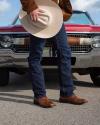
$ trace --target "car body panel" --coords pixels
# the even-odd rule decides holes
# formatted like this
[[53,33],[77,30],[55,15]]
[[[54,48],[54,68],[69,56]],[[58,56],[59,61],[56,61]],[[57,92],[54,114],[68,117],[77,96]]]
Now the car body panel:
[[[66,33],[67,32],[83,32],[84,33],[85,32],[96,33],[100,32],[100,26],[86,25],[81,25],[77,24],[79,25],[69,24],[65,24]],[[12,26],[0,27],[0,34],[7,33],[13,33],[11,34],[16,33],[19,32],[17,33],[23,32],[27,32],[22,26],[18,25],[14,26]]]

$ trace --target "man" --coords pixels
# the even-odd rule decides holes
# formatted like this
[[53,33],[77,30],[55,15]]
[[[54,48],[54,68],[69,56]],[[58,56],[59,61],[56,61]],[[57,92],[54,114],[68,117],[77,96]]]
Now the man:
[[[55,43],[57,47],[58,61],[59,74],[60,90],[60,95],[59,102],[65,103],[69,103],[79,105],[83,104],[87,102],[87,100],[77,97],[73,92],[73,82],[71,74],[71,50],[67,42],[66,33],[64,28],[64,24],[63,23],[62,27],[57,35],[52,38]],[[29,64],[30,72],[31,70],[32,83],[32,87],[34,94],[34,104],[41,106],[41,107],[50,108],[54,106],[55,106],[54,102],[48,99],[46,95],[46,93],[44,77],[40,62],[41,62],[42,57],[43,49],[45,45],[45,39],[41,38],[37,38],[37,37],[31,35],[30,51],[28,60]],[[34,0],[21,0],[23,10],[30,14],[31,18],[33,21],[37,21],[39,16],[42,12],[43,11],[39,9]],[[52,0],[55,2],[57,2],[57,0]]]

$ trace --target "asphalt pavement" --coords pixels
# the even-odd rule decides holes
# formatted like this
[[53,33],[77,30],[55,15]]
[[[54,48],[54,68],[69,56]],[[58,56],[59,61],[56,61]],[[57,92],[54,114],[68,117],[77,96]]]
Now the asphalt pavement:
[[46,70],[45,72],[45,76],[47,92],[48,97],[53,100],[56,104],[57,105],[53,108],[47,109],[41,108],[33,104],[33,93],[31,89],[31,81],[29,77],[29,74],[27,73],[24,75],[19,75],[12,73],[10,75],[10,82],[8,86],[4,87],[0,87],[0,125],[100,125],[100,88],[94,86],[89,76],[90,75],[80,76],[75,73],[73,74],[74,84],[76,88],[75,90],[75,94],[87,99],[88,103],[79,106],[70,104],[63,104],[58,102],[59,96],[59,88],[57,71],[55,70]]

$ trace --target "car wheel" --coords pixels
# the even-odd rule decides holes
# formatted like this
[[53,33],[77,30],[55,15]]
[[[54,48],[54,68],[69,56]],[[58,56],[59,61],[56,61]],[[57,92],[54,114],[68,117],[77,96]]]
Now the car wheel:
[[100,86],[100,69],[99,68],[97,69],[93,68],[90,73],[90,76],[95,86]]
[[4,68],[1,68],[0,71],[0,86],[4,86],[8,85],[9,81],[9,70]]

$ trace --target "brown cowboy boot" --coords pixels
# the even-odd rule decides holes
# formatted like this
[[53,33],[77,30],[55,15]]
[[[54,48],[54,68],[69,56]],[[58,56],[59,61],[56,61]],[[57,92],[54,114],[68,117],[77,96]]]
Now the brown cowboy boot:
[[64,103],[68,103],[76,105],[81,105],[88,102],[86,99],[80,98],[75,95],[71,95],[73,96],[64,97],[60,97],[59,100],[59,102]]
[[56,106],[53,101],[49,100],[46,96],[44,97],[42,97],[38,99],[35,98],[34,100],[34,104],[44,108],[51,108],[55,106]]

